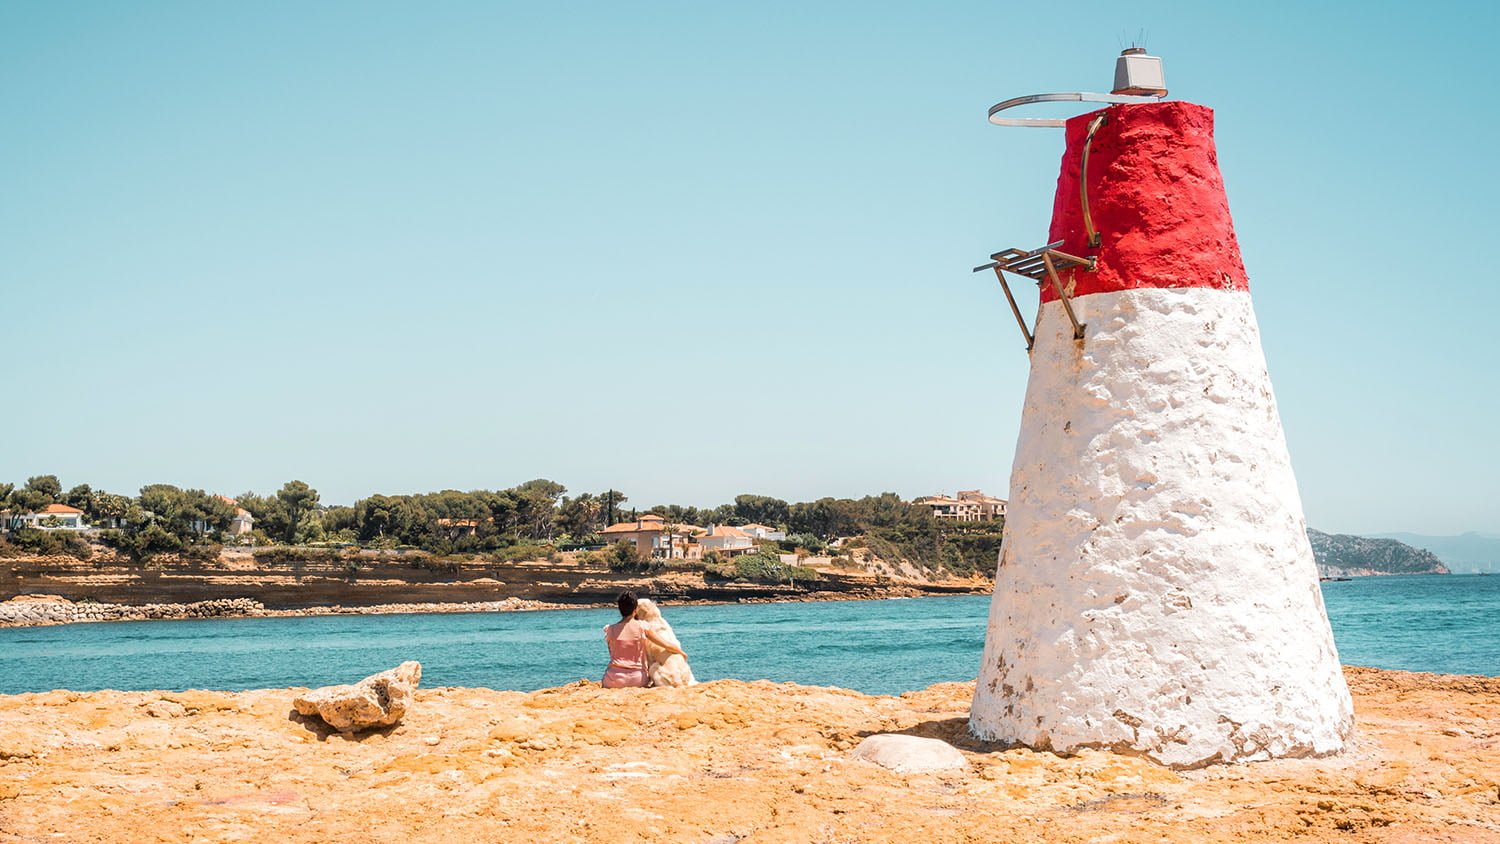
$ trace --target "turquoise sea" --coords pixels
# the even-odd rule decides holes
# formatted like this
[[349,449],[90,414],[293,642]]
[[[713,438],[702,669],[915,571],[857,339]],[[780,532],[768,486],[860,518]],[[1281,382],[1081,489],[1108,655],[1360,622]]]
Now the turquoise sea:
[[[618,617],[613,609],[510,613],[437,614],[134,622],[0,629],[0,694],[50,690],[240,689],[322,685],[352,681],[412,658],[424,664],[423,686],[468,686],[529,690],[600,676],[606,659],[601,628]],[[939,682],[972,680],[977,674],[989,596],[958,596],[876,601],[665,607],[700,679],[731,677],[841,686],[871,693],[899,693]],[[1420,671],[1500,675],[1500,576],[1453,575],[1361,578],[1322,586],[1343,663]]]

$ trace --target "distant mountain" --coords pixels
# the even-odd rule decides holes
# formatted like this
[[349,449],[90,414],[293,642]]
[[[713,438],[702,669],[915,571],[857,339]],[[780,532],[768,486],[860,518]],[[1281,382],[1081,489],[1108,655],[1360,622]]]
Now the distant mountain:
[[1386,533],[1378,536],[1397,540],[1431,552],[1441,559],[1449,568],[1461,572],[1500,572],[1500,536],[1473,532],[1467,532],[1456,536],[1433,536],[1408,533]]
[[1449,570],[1438,557],[1430,552],[1390,538],[1371,538],[1348,535],[1331,535],[1309,528],[1307,532],[1321,577],[1396,574],[1448,574]]

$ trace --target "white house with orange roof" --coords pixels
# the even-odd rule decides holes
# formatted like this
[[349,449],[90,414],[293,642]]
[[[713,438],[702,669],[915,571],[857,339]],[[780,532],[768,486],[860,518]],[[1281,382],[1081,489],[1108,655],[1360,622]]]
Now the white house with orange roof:
[[710,524],[706,533],[698,539],[705,553],[712,551],[732,555],[753,550],[755,546],[754,540],[750,534],[739,528],[723,525]]
[[89,526],[84,521],[84,514],[82,510],[67,505],[54,503],[50,504],[35,512],[21,514],[15,518],[14,523],[17,528],[26,527],[47,530],[87,530]]

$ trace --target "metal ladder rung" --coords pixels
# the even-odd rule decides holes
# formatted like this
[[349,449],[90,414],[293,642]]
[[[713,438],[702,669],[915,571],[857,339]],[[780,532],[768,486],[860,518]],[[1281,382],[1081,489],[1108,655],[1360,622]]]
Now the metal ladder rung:
[[1058,273],[1063,270],[1077,268],[1092,272],[1096,266],[1095,258],[1082,258],[1056,250],[1062,240],[1029,251],[1013,248],[991,254],[991,263],[974,267],[973,272],[993,270],[1002,287],[1013,314],[1027,342],[1028,353],[1033,349],[1035,338],[1028,328],[1005,278],[1007,272],[1029,278],[1040,286],[1050,280],[1074,329],[1073,336],[1075,340],[1083,340],[1086,325],[1079,323],[1071,303],[1071,297],[1063,286]]

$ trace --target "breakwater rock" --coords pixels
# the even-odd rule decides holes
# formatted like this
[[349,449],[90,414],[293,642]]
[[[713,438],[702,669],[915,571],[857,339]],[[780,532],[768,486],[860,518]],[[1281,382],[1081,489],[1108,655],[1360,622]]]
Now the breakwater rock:
[[0,626],[25,626],[85,622],[229,617],[253,615],[265,610],[259,602],[248,598],[220,599],[181,604],[147,604],[136,606],[69,601],[55,596],[22,596],[0,604]]
[[276,617],[320,615],[461,612],[500,612],[562,608],[562,605],[511,597],[497,601],[446,603],[406,603],[348,607],[336,605],[285,610],[269,609],[253,598],[228,598],[185,603],[157,603],[130,605],[72,601],[53,595],[23,595],[0,603],[0,627],[49,625],[86,622],[199,619],[239,617]]
[[[973,683],[946,683],[898,696],[870,696],[835,688],[718,679],[688,688],[603,689],[589,680],[529,693],[459,688],[420,688],[400,725],[348,737],[288,716],[288,697],[304,690],[47,693],[0,696],[0,839],[136,841],[274,841],[280,844],[354,840],[596,842],[1077,842],[1500,842],[1500,680],[1350,668],[1346,672],[1358,712],[1358,738],[1346,755],[1174,771],[1139,758],[1090,749],[1071,756],[978,743],[966,730]],[[966,764],[932,772],[902,773],[857,758],[852,751],[869,735],[891,733],[943,740]]]

